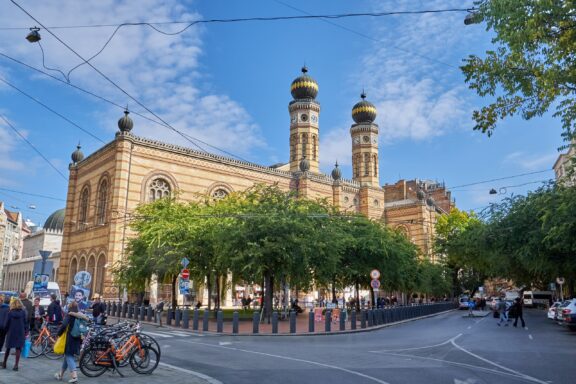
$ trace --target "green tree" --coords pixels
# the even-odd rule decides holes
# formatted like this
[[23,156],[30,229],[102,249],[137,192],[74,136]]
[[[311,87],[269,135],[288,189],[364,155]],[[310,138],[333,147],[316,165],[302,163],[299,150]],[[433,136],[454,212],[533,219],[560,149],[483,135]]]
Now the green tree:
[[473,117],[476,122],[474,129],[491,135],[500,119],[519,114],[527,120],[545,113],[555,103],[555,117],[560,117],[563,124],[565,139],[573,138],[576,115],[576,101],[574,97],[576,90],[576,20],[574,16],[576,12],[576,2],[563,0],[484,0],[475,2],[479,10],[473,18],[477,21],[485,21],[487,31],[494,30],[495,36],[492,41],[496,48],[486,52],[484,59],[472,54],[465,60],[466,64],[461,68],[471,89],[475,90],[480,96],[497,96],[495,101],[473,113]]

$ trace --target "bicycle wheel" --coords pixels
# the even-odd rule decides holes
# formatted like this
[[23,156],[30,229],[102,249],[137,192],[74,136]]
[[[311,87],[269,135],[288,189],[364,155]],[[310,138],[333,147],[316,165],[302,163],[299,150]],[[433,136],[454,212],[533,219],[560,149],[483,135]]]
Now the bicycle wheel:
[[46,343],[46,347],[44,350],[44,354],[48,359],[55,360],[62,358],[63,358],[64,354],[58,354],[54,353],[54,348],[53,350],[56,341],[52,339],[51,339],[47,336],[45,336]]
[[130,365],[134,371],[140,374],[151,374],[157,367],[159,363],[160,359],[160,355],[158,351],[153,348],[149,346],[143,346],[142,348],[134,350],[130,357]]
[[47,341],[45,337],[40,337],[40,335],[38,334],[34,334],[31,338],[31,345],[30,352],[28,357],[31,358],[35,358],[42,355],[47,347]]
[[148,335],[144,333],[140,333],[138,336],[142,345],[150,346],[151,347],[157,351],[160,358],[161,353],[161,349],[159,344],[153,337]]
[[102,375],[108,368],[106,365],[95,364],[99,356],[100,357],[102,353],[109,353],[101,349],[93,349],[92,347],[88,347],[86,350],[81,353],[79,360],[79,367],[81,371],[85,376],[90,377],[97,377]]

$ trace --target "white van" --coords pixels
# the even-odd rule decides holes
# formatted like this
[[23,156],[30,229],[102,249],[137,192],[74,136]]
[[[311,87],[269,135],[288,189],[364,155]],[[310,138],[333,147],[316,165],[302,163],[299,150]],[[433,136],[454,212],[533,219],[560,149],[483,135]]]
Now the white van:
[[57,299],[62,304],[60,289],[58,283],[54,282],[48,282],[48,289],[41,291],[33,291],[33,287],[34,281],[29,281],[26,285],[25,292],[28,297],[32,302],[36,296],[40,297],[40,305],[46,308],[51,302],[50,297],[52,294],[56,294]]

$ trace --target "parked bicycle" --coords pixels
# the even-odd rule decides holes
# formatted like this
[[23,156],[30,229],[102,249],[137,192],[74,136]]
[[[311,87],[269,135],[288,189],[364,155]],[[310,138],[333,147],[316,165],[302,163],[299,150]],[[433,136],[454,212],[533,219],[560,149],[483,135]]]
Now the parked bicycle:
[[46,316],[42,318],[42,324],[39,333],[33,333],[31,336],[31,346],[29,356],[29,358],[35,358],[44,355],[48,358],[55,360],[63,357],[63,355],[55,354],[53,349],[56,342],[58,329],[59,325],[54,325],[48,322],[48,317]]

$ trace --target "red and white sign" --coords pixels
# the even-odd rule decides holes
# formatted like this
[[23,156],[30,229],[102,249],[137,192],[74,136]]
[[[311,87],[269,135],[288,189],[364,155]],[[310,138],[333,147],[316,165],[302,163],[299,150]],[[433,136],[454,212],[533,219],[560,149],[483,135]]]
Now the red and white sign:
[[373,279],[379,279],[380,275],[380,274],[379,270],[375,269],[370,272],[370,277]]
[[190,276],[189,271],[188,269],[183,269],[181,272],[181,277],[184,279],[189,279]]
[[380,287],[380,281],[375,279],[373,279],[370,284],[372,288],[377,289]]

